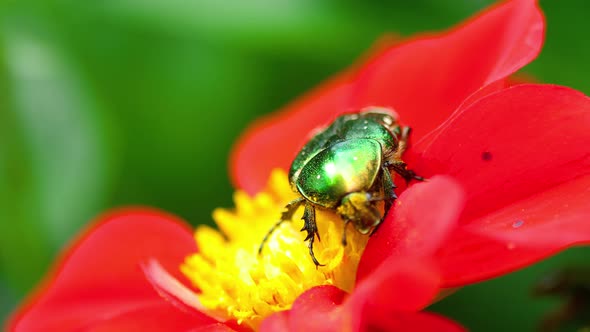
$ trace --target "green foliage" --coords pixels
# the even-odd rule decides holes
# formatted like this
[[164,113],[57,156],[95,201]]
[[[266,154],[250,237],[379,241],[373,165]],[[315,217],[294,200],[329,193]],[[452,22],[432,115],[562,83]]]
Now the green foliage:
[[[194,224],[211,223],[210,212],[217,206],[231,206],[231,187],[226,170],[228,152],[241,131],[257,116],[273,111],[355,60],[385,31],[402,34],[445,29],[493,1],[344,1],[240,1],[221,7],[216,1],[138,0],[74,1],[70,0],[22,1],[0,3],[0,318],[36,283],[60,248],[93,216],[111,207],[134,204],[155,206],[179,215]],[[584,0],[542,1],[548,20],[547,44],[540,57],[526,71],[542,81],[568,85],[589,93],[590,47]],[[476,331],[510,329],[512,319],[523,318],[523,328],[529,328],[544,308],[523,295],[517,302],[519,307],[503,307],[500,303],[513,301],[504,290],[528,288],[529,283],[544,272],[535,266],[521,273],[469,288],[436,305],[435,309],[449,314]],[[492,310],[517,310],[521,315],[472,314],[473,302],[481,307],[481,314]],[[556,267],[573,256],[582,257],[582,250],[550,260]]]
[[4,69],[3,80],[5,98],[2,113],[2,158],[0,178],[3,184],[0,190],[0,226],[1,252],[0,261],[8,282],[21,291],[28,289],[41,274],[53,253],[75,234],[77,229],[101,207],[107,185],[108,151],[105,141],[109,131],[103,120],[105,115],[87,82],[79,71],[74,60],[69,58],[49,24],[38,18],[16,11],[3,21],[2,32]]

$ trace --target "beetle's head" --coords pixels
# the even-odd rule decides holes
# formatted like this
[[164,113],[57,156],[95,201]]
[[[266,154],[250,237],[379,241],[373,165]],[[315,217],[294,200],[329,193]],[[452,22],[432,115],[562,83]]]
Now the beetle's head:
[[343,220],[350,220],[353,224],[356,230],[362,234],[367,234],[382,221],[381,213],[376,206],[369,193],[363,192],[355,192],[347,195],[343,198],[341,204],[337,209],[338,214],[342,217]]

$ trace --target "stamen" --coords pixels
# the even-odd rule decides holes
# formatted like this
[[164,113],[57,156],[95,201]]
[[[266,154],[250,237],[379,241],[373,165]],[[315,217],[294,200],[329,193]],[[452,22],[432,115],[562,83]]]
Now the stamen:
[[207,313],[227,320],[234,319],[255,329],[265,317],[275,312],[289,309],[296,298],[306,290],[318,285],[334,285],[346,291],[351,291],[354,284],[357,266],[368,238],[351,229],[347,233],[348,245],[342,246],[343,221],[335,214],[330,211],[318,209],[316,219],[321,240],[314,243],[314,251],[318,260],[327,266],[315,267],[304,242],[305,232],[301,232],[303,208],[299,208],[290,222],[282,223],[269,238],[260,255],[258,250],[262,240],[270,228],[277,223],[286,204],[299,196],[291,190],[286,174],[278,170],[273,172],[266,190],[253,197],[239,191],[234,195],[235,210],[218,209],[213,212],[213,217],[222,233],[205,226],[198,227],[194,235],[200,251],[186,258],[180,270],[202,291],[198,296],[198,301]]

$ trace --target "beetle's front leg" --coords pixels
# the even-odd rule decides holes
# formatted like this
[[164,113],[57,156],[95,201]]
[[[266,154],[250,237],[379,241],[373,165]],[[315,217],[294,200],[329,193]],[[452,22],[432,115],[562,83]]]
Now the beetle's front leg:
[[307,231],[307,235],[304,240],[308,242],[309,253],[316,267],[320,266],[324,266],[324,264],[319,263],[314,254],[313,249],[313,245],[316,235],[319,241],[320,237],[318,232],[317,225],[315,219],[315,208],[313,204],[308,201],[305,205],[304,215],[303,213],[304,226],[300,231]]
[[260,255],[262,251],[265,244],[268,240],[272,234],[283,222],[287,221],[291,221],[293,215],[301,204],[305,201],[303,197],[299,197],[289,202],[285,207],[284,211],[282,212],[280,220],[276,224],[272,226],[262,240],[258,250],[258,254]]
[[394,190],[395,190],[396,186],[393,181],[387,163],[384,163],[381,168],[382,175],[381,176],[384,198],[384,216],[388,212],[391,207],[397,196]]
[[370,236],[372,236],[378,229],[383,222],[384,219],[391,207],[393,203],[397,198],[395,191],[396,186],[393,181],[390,172],[388,168],[389,164],[388,163],[384,163],[381,168],[382,173],[381,178],[383,190],[384,199],[384,211],[383,216],[381,220],[371,231]]
[[352,221],[350,219],[346,219],[342,221],[344,222],[343,226],[343,231],[341,241],[342,245],[345,246],[347,245],[347,238],[346,233],[348,224]]

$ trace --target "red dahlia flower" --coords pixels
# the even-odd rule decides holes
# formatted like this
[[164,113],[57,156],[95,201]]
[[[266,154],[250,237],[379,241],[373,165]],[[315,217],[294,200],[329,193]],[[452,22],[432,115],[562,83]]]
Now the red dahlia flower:
[[[514,0],[497,6],[445,34],[420,37],[384,50],[358,69],[350,69],[283,111],[260,121],[247,132],[233,155],[232,172],[236,185],[255,197],[238,191],[235,211],[217,210],[213,215],[223,234],[201,226],[193,238],[189,230],[173,217],[156,211],[128,210],[106,215],[66,253],[49,277],[9,322],[9,331],[56,330],[195,331],[208,328],[219,330],[364,330],[374,328],[389,330],[461,330],[457,325],[441,317],[418,311],[433,301],[442,287],[453,287],[500,275],[541,259],[565,247],[590,241],[589,207],[586,203],[590,197],[590,99],[568,88],[545,85],[509,85],[508,77],[536,56],[543,42],[544,22],[535,0]],[[337,115],[375,105],[394,108],[404,124],[414,128],[413,145],[404,156],[408,165],[430,181],[412,185],[402,193],[378,232],[371,239],[351,233],[347,247],[340,246],[341,222],[331,211],[320,211],[317,218],[322,239],[315,248],[318,259],[327,265],[316,269],[309,257],[298,226],[284,223],[270,239],[262,255],[256,254],[261,238],[293,195],[283,172],[270,173],[273,168],[286,169],[311,130],[334,119]]]
[[[313,128],[331,121],[339,114],[373,105],[394,108],[403,124],[413,127],[412,139],[414,143],[403,157],[409,167],[428,179],[440,174],[449,175],[466,194],[465,208],[458,212],[458,226],[434,256],[443,277],[443,286],[451,287],[491,278],[535,262],[568,246],[590,242],[590,165],[590,99],[581,93],[561,86],[529,84],[513,85],[509,76],[536,57],[543,43],[544,19],[534,0],[516,0],[503,3],[443,35],[424,36],[385,50],[359,69],[346,71],[281,112],[262,119],[248,130],[233,153],[232,174],[235,184],[251,193],[260,189],[272,168],[287,168],[296,151],[306,141],[306,136],[292,133],[307,133]],[[400,241],[398,221],[391,212],[377,233],[369,241],[358,270],[361,280],[385,258],[395,254],[400,246],[416,246],[415,241]],[[419,213],[438,214],[428,201]],[[422,237],[434,225],[422,224],[416,237]]]
[[[228,331],[249,331],[253,326],[220,319],[216,312],[203,309],[196,294],[186,286],[190,284],[179,268],[186,256],[197,251],[191,230],[175,217],[155,210],[130,209],[115,212],[102,216],[95,225],[72,246],[37,291],[13,317],[8,326],[8,331],[199,331],[203,330]],[[365,282],[359,284],[350,298],[342,289],[327,284],[309,289],[297,298],[288,314],[283,311],[269,317],[256,327],[262,331],[299,330],[312,327],[312,331],[340,331],[346,326],[357,326],[350,331],[358,331],[368,326],[405,330],[410,326],[426,331],[463,331],[457,324],[436,315],[416,312],[432,301],[439,290],[438,274],[427,262],[393,259]],[[308,270],[316,271],[308,257],[303,256]],[[285,269],[283,278],[297,278]],[[289,290],[275,289],[281,295]],[[301,248],[302,239],[298,238],[296,244]],[[232,275],[230,279],[238,280],[240,276]],[[303,268],[299,273],[310,275]],[[223,283],[223,275],[216,282]],[[249,289],[253,294],[258,289]]]

